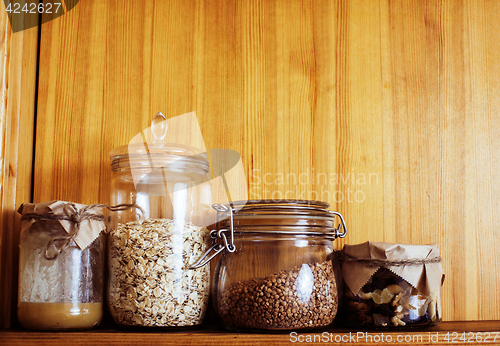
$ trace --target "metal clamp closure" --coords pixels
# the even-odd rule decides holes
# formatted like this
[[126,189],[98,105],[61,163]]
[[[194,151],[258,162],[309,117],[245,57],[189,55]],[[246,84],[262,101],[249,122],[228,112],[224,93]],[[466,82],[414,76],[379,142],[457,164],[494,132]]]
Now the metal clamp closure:
[[[234,244],[234,226],[233,217],[234,211],[231,206],[219,204],[215,204],[211,207],[217,211],[216,225],[215,229],[210,232],[210,234],[213,240],[213,244],[196,263],[192,264],[188,269],[197,269],[202,267],[208,263],[221,252],[225,250],[231,253],[235,252],[236,248]],[[334,223],[335,216],[339,217],[340,222],[337,228],[334,226],[328,229],[333,231],[327,235],[331,238],[329,239],[344,238],[347,232],[345,222],[343,217],[340,213],[332,211],[326,211],[327,215],[331,215]],[[229,223],[228,227],[221,228],[220,221],[229,217]],[[322,216],[326,216],[324,213]]]
[[[221,252],[225,249],[229,252],[235,252],[236,248],[234,244],[233,210],[232,207],[220,204],[215,204],[211,207],[217,211],[216,225],[216,229],[212,230],[210,234],[213,240],[213,244],[207,252],[195,263],[191,265],[188,269],[197,269],[202,267],[208,263]],[[228,213],[230,220],[230,225],[229,229],[220,229],[220,215],[224,213]],[[226,234],[229,231],[229,241]],[[222,243],[218,241],[222,239]],[[209,254],[213,251],[213,254]]]
[[[340,213],[332,211],[327,211],[330,213],[339,217],[341,222],[338,227],[335,231],[334,237],[337,238],[343,238],[345,237],[347,232],[345,222],[343,217]],[[340,232],[341,229],[343,229],[343,232]]]

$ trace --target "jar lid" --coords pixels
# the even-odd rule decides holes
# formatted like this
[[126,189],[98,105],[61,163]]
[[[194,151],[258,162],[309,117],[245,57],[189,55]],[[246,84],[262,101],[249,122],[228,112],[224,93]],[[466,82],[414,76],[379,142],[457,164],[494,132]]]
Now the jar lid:
[[[230,228],[232,224],[235,233],[262,233],[279,234],[302,235],[315,235],[333,239],[345,236],[345,223],[341,214],[328,210],[329,204],[325,202],[312,200],[264,200],[237,201],[228,204],[217,210],[221,217],[228,217],[220,222],[219,228]],[[336,216],[340,218],[341,224],[336,228],[335,221]],[[232,215],[227,216],[222,209],[232,210]],[[342,233],[339,229],[344,228]]]
[[[327,210],[329,204],[325,202],[310,200],[264,200],[235,201],[225,205],[215,203],[213,207],[217,212],[217,220],[215,229],[211,231],[212,238],[217,239],[209,250],[195,263],[188,268],[195,269],[203,266],[225,249],[231,253],[237,251],[233,241],[237,235],[253,234],[262,235],[266,234],[273,235],[318,237],[327,240],[334,240],[339,237],[343,238],[346,234],[345,222],[341,214],[336,212]],[[335,219],[336,215],[341,221],[336,229],[335,225]]]
[[180,168],[183,166],[193,166],[190,168],[198,168],[207,173],[210,168],[207,154],[195,148],[184,145],[172,143],[166,143],[165,138],[168,128],[167,119],[160,111],[154,118],[151,124],[152,141],[145,140],[146,136],[142,133],[142,141],[129,143],[128,145],[121,146],[114,149],[110,152],[110,156],[113,170],[128,167],[128,168],[155,167],[169,166],[174,165]]
[[244,216],[267,214],[278,215],[293,215],[297,214],[304,215],[316,215],[320,216],[328,214],[328,210],[329,204],[325,202],[312,200],[284,200],[262,199],[260,200],[236,201],[229,204],[237,210],[237,215]]

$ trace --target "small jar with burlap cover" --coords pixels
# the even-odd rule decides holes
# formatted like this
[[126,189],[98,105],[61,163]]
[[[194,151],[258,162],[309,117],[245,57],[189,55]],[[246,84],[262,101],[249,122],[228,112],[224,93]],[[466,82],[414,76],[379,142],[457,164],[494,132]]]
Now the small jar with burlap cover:
[[345,245],[339,256],[344,284],[344,296],[339,321],[348,326],[356,328],[393,329],[403,328],[424,327],[438,324],[442,320],[441,299],[441,289],[444,279],[444,274],[437,244],[421,245],[397,244],[378,242],[366,242],[358,245]]
[[71,330],[92,328],[100,323],[103,315],[104,243],[105,218],[102,212],[102,205],[85,205],[60,201],[52,201],[38,204],[25,203],[17,210],[22,216],[22,228],[20,240],[19,288],[17,317],[23,327],[36,330]]

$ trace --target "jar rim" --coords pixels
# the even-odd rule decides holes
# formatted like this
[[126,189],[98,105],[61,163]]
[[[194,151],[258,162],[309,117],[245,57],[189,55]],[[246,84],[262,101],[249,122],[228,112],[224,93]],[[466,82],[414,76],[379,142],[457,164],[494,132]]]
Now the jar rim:
[[[329,204],[325,202],[313,200],[281,200],[259,199],[261,200],[236,201],[226,205],[234,208],[232,219],[234,233],[259,233],[320,236],[335,239],[338,235],[338,228],[335,227],[335,217],[340,214],[328,210]],[[220,221],[220,228],[231,228],[231,218],[226,218]]]
[[271,226],[267,225],[255,225],[251,227],[246,226],[246,228],[242,229],[236,226],[234,228],[235,239],[237,239],[238,235],[243,236],[254,234],[263,235],[275,235],[284,236],[320,238],[327,240],[334,240],[338,237],[336,234],[337,229],[333,227],[305,226],[276,225]]
[[260,215],[270,214],[273,215],[308,215],[325,216],[329,214],[328,208],[330,203],[314,200],[286,199],[257,199],[259,200],[237,201],[232,202],[226,205],[236,209],[235,217],[241,216]]
[[152,142],[136,142],[114,148],[109,154],[112,163],[111,164],[113,170],[123,170],[139,168],[173,167],[175,169],[181,168],[188,169],[201,170],[206,174],[210,169],[210,165],[208,159],[208,153],[196,148],[185,145],[174,143],[168,143],[156,140]]
[[168,155],[154,154],[145,155],[135,154],[125,155],[127,154],[113,157],[111,165],[113,171],[120,171],[134,169],[144,169],[165,168],[175,170],[195,171],[199,170],[203,174],[209,173],[210,168],[208,160],[206,159],[206,155],[200,154],[189,156],[176,155],[172,154]]

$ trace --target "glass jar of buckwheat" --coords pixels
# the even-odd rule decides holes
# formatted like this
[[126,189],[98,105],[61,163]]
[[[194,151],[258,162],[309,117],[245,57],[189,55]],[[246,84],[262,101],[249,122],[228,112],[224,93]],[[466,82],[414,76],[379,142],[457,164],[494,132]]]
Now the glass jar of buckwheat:
[[[212,248],[218,255],[214,278],[212,295],[216,311],[226,329],[238,331],[243,330],[295,330],[325,327],[332,323],[337,313],[339,300],[338,295],[339,273],[333,245],[335,238],[345,236],[345,222],[339,213],[327,211],[328,203],[316,201],[282,200],[256,200],[252,201],[234,202],[227,205],[214,205],[220,220],[212,234],[217,240]],[[335,217],[341,220],[338,227],[335,226]]]

